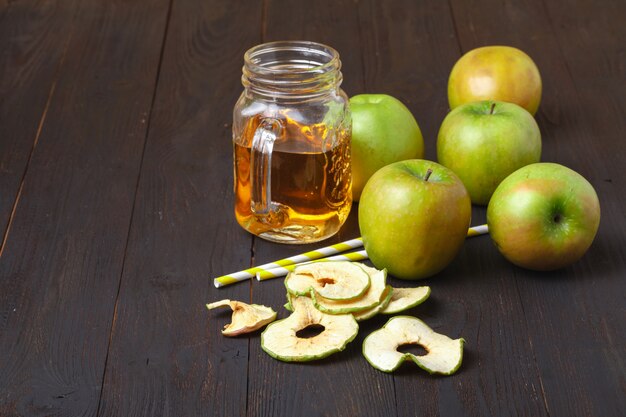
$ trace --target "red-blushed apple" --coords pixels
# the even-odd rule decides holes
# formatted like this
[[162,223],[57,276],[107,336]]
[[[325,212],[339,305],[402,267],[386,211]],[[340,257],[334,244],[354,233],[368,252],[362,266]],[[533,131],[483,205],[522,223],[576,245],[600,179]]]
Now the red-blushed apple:
[[461,57],[454,66],[451,72],[448,83],[448,97],[451,110],[467,102],[490,100],[495,100],[515,103],[523,107],[534,116],[540,104],[542,91],[542,83],[539,71],[533,60],[524,52],[516,48],[508,46],[484,46],[470,51]]
[[558,269],[573,263],[582,257],[594,240],[600,221],[600,207],[598,198],[593,187],[583,176],[564,166],[553,163],[538,163],[523,167],[512,174],[503,181],[494,193],[487,210],[487,219],[490,235],[501,253],[511,262],[521,267],[541,271]]
[[531,114],[521,107],[511,103],[492,101],[484,101],[464,104],[456,108],[447,115],[440,128],[437,141],[437,150],[438,162],[454,171],[464,183],[474,204],[486,205],[500,182],[514,171],[526,165],[540,161],[541,153],[541,134],[538,126]]
[[352,186],[353,200],[358,201],[367,180],[379,169],[391,163],[402,160],[422,158],[424,153],[424,144],[422,134],[416,121],[409,109],[401,102],[392,96],[381,94],[361,94],[351,98],[350,103],[352,118]]
[[373,264],[379,269],[386,268],[390,274],[398,278],[411,280],[429,277],[439,272],[447,266],[458,253],[465,240],[471,217],[471,202],[468,194],[460,179],[449,169],[432,161],[415,159],[393,163],[382,168],[371,177],[364,188],[358,208],[359,225],[365,248]]

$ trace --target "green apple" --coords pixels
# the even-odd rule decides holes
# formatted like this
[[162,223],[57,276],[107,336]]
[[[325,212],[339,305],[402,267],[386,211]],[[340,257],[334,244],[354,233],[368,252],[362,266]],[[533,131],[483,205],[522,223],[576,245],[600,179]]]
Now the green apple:
[[434,162],[418,159],[395,162],[382,168],[371,177],[364,188],[358,208],[358,217],[360,230],[365,248],[373,264],[379,269],[386,268],[391,275],[403,279],[417,279],[429,277],[437,273],[447,266],[457,254],[464,242],[471,219],[471,200],[461,180],[449,169]]
[[528,164],[539,162],[541,154],[541,137],[538,125],[530,113],[515,104],[495,101],[485,101],[465,104],[456,108],[447,115],[440,128],[437,141],[437,150],[438,162],[451,169],[461,178],[471,197],[472,203],[486,205],[496,188],[504,178],[516,170]]
[[487,210],[487,219],[490,235],[501,253],[511,262],[522,267],[535,270],[553,270],[569,265],[582,257],[594,240],[600,222],[600,205],[594,188],[583,176],[564,166],[553,163],[538,163],[523,167],[506,178],[495,191]]
[[531,58],[525,53],[519,49],[507,46],[487,46],[472,50],[461,57],[454,66],[451,72],[448,83],[448,97],[451,110],[467,102],[490,100],[495,100],[515,103],[523,107],[534,116],[540,104],[542,91],[542,81],[537,67]]
[[422,158],[424,153],[424,146],[422,134],[416,121],[409,109],[401,102],[395,98],[385,94],[361,94],[351,98],[350,103],[352,118],[352,168],[353,180],[352,189],[354,201],[358,201],[364,186],[370,177],[380,168],[394,162],[409,159]]

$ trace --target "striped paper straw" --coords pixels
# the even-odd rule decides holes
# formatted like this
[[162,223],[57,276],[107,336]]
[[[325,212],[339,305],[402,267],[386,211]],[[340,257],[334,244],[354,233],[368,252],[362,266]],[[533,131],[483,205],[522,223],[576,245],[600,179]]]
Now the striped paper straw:
[[[286,267],[312,261],[330,256],[330,258],[323,260],[350,260],[355,261],[368,259],[367,255],[365,251],[361,251],[345,254],[335,257],[333,255],[352,249],[356,249],[364,245],[361,238],[357,238],[295,256],[251,268],[231,274],[222,276],[214,279],[214,286],[218,288],[249,279],[256,275],[258,280],[263,280],[283,276],[289,271]],[[488,233],[488,229],[486,224],[468,228],[467,238]]]
[[[257,272],[256,275],[257,280],[261,281],[269,279],[281,277],[292,271],[297,267],[305,263],[300,263],[266,270]],[[310,263],[328,261],[359,261],[368,259],[368,256],[365,250],[336,255],[321,259],[314,260],[306,263]]]
[[[261,281],[274,278],[283,277],[300,265],[290,265],[285,267],[280,267],[267,270],[259,271],[256,274],[257,280]],[[368,255],[364,249],[360,251],[333,256],[323,259],[314,260],[313,262],[326,261],[358,261],[368,259]],[[485,234],[488,232],[488,228],[486,224],[468,228],[467,237],[473,237]]]
[[250,279],[257,273],[272,269],[293,265],[331,256],[345,251],[362,247],[363,243],[361,238],[357,238],[312,251],[290,257],[280,260],[219,277],[214,279],[214,284],[217,289],[223,286]]

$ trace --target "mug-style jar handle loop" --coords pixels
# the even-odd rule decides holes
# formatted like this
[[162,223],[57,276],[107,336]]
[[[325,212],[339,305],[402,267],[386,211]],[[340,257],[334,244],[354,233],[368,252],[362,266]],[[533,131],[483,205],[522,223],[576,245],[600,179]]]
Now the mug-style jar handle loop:
[[268,215],[272,210],[271,187],[271,174],[272,154],[274,143],[281,133],[282,125],[278,119],[268,118],[263,118],[256,130],[252,139],[250,168],[251,178],[251,209],[254,214],[259,215]]

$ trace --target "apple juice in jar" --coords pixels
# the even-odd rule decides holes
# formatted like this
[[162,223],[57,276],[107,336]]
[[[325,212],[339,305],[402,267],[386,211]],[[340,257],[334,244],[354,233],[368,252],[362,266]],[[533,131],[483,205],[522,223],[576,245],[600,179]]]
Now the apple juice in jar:
[[351,124],[347,97],[339,87],[341,82],[340,63],[337,52],[326,46],[310,42],[275,42],[254,47],[246,53],[242,79],[245,89],[235,107],[233,129],[235,196],[235,214],[238,222],[244,229],[267,240],[286,243],[310,243],[330,237],[337,232],[348,216],[351,206],[351,155],[350,142]]

